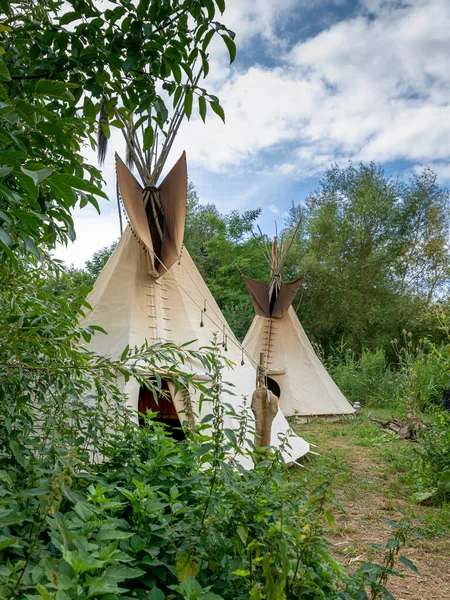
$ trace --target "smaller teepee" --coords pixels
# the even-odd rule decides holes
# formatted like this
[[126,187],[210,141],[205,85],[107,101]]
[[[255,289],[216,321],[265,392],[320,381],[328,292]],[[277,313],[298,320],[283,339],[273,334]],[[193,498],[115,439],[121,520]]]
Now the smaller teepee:
[[287,283],[282,283],[281,272],[290,244],[278,244],[275,236],[271,253],[267,249],[263,248],[266,259],[271,268],[272,278],[269,284],[260,282],[243,276],[244,280],[255,310],[256,315],[243,342],[243,346],[256,362],[262,360],[262,365],[265,369],[266,385],[279,399],[279,407],[285,416],[295,415],[299,417],[344,415],[351,414],[355,411],[330,376],[315,352],[292,306],[295,297],[302,283],[303,278]]

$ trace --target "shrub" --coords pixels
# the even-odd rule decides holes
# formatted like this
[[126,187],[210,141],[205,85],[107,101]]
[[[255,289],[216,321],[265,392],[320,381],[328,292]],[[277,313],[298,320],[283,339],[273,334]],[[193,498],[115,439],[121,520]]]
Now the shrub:
[[421,501],[431,498],[442,500],[450,495],[450,412],[435,411],[430,424],[421,436],[420,445],[417,450],[418,460],[414,461],[412,467],[415,474],[416,491],[414,496],[416,500]]
[[374,352],[364,349],[359,359],[352,350],[340,348],[331,355],[327,362],[330,373],[340,389],[351,402],[359,401],[364,406],[376,406],[381,407],[390,406],[397,401],[398,382],[395,374],[389,367],[384,350],[379,349]]
[[445,362],[445,347],[439,347],[426,340],[420,340],[415,345],[411,334],[404,331],[402,345],[396,338],[391,342],[396,358],[396,364],[389,363],[387,355],[383,349],[369,350],[365,348],[358,358],[352,350],[339,348],[326,360],[326,365],[338,386],[351,402],[359,401],[364,407],[393,408],[415,412],[427,411],[433,406],[442,406],[442,392],[449,384],[448,369]]

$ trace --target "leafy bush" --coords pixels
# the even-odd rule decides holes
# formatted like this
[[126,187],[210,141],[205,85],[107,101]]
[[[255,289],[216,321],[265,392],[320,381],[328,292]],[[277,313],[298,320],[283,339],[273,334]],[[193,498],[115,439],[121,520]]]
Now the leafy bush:
[[430,424],[421,437],[420,445],[417,451],[419,455],[418,460],[414,461],[412,467],[415,474],[416,489],[415,500],[422,501],[431,498],[442,499],[450,495],[450,413],[436,411]]

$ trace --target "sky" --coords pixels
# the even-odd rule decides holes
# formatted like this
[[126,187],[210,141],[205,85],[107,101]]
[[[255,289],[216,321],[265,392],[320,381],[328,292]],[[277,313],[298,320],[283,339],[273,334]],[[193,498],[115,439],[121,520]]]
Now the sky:
[[[273,232],[275,220],[280,228],[292,202],[301,203],[318,185],[327,168],[335,162],[344,167],[349,160],[380,163],[389,175],[406,178],[428,166],[436,171],[442,185],[450,184],[450,0],[227,0],[227,8],[221,20],[236,33],[237,59],[230,67],[227,51],[221,39],[214,40],[210,48],[211,60],[210,75],[202,85],[219,97],[226,114],[225,124],[210,111],[205,125],[197,114],[183,124],[167,162],[169,168],[184,149],[187,155],[189,178],[195,185],[201,202],[212,202],[223,212],[261,208],[260,226],[269,234]],[[112,136],[103,174],[110,202],[101,202],[101,216],[90,206],[75,213],[76,242],[56,250],[56,256],[69,264],[81,268],[94,252],[115,241],[119,235],[113,156],[115,149],[123,156],[123,145],[118,132]],[[95,155],[86,149],[86,160],[96,162]]]

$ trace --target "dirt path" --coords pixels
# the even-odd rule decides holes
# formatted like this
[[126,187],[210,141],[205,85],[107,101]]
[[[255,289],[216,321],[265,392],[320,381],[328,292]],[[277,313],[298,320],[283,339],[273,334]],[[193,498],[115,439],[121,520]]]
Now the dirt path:
[[319,422],[296,427],[303,437],[317,445],[321,456],[314,456],[306,466],[307,476],[313,481],[319,471],[331,472],[334,481],[333,488],[346,514],[335,514],[335,530],[327,537],[334,546],[333,551],[342,563],[355,568],[372,557],[377,563],[381,557],[368,544],[372,543],[385,544],[388,538],[393,536],[393,529],[384,523],[383,519],[397,522],[403,517],[399,510],[414,515],[414,527],[421,531],[422,538],[415,539],[400,551],[416,565],[420,573],[420,577],[402,565],[396,566],[405,578],[391,577],[387,587],[397,600],[450,600],[450,513],[437,507],[412,506],[409,500],[411,493],[409,468],[414,457],[414,449],[411,444],[384,433],[366,419],[341,423]]

